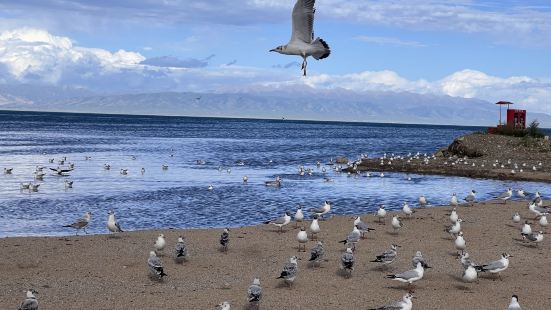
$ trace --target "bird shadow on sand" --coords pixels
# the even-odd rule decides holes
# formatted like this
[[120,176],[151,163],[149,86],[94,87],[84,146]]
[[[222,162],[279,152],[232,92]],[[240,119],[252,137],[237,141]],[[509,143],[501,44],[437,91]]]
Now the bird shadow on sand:
[[386,231],[385,234],[392,236],[397,236],[400,234],[396,231]]
[[122,236],[113,234],[109,234],[107,238],[109,239],[113,239],[117,240],[122,238]]
[[417,286],[413,285],[409,286],[405,284],[404,285],[400,285],[388,286],[386,288],[395,290],[406,291],[416,290],[422,288],[422,287]]
[[293,285],[289,285],[284,281],[280,281],[275,287],[275,288],[280,289],[292,289],[293,287]]

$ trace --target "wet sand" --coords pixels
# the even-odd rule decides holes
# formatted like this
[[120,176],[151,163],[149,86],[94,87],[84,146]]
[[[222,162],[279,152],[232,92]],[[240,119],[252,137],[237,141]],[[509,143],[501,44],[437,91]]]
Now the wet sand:
[[[522,243],[518,227],[512,224],[511,217],[517,210],[523,217],[533,219],[524,202],[488,203],[458,208],[459,215],[466,221],[463,225],[468,252],[475,261],[481,263],[498,259],[502,251],[512,254],[510,266],[502,275],[503,281],[491,275],[483,275],[478,283],[465,284],[461,281],[462,267],[457,259],[452,238],[444,231],[451,207],[440,207],[418,210],[411,219],[404,219],[404,226],[396,235],[392,231],[389,214],[384,225],[377,224],[372,214],[362,218],[376,229],[357,245],[355,270],[349,280],[339,275],[339,260],[344,247],[340,242],[352,228],[352,219],[347,216],[337,216],[322,222],[320,237],[325,243],[327,260],[317,269],[308,268],[309,251],[316,242],[308,242],[307,253],[298,253],[295,237],[298,230],[290,226],[280,235],[273,225],[262,225],[231,230],[231,244],[227,253],[219,252],[218,241],[221,229],[144,231],[124,233],[114,236],[102,235],[88,236],[5,238],[0,240],[0,309],[16,309],[24,298],[24,289],[33,288],[39,292],[40,309],[214,309],[217,304],[226,300],[230,301],[233,309],[243,309],[246,302],[246,292],[254,277],[260,277],[264,291],[262,309],[367,309],[400,299],[407,291],[407,286],[385,278],[384,275],[411,269],[411,257],[420,249],[432,266],[415,288],[414,309],[505,309],[512,294],[517,294],[524,309],[549,309],[551,304],[550,272],[551,268],[550,236],[546,234],[543,243],[536,247]],[[168,243],[163,260],[168,277],[162,282],[149,280],[146,262],[155,238],[161,232],[166,235]],[[283,265],[291,255],[299,255],[299,274],[294,287],[290,289],[276,279]],[[392,242],[401,245],[397,260],[386,269],[368,261],[388,248]],[[190,252],[189,260],[182,265],[175,264],[170,256],[178,235],[184,235]],[[539,230],[539,224],[533,223],[533,230]]]

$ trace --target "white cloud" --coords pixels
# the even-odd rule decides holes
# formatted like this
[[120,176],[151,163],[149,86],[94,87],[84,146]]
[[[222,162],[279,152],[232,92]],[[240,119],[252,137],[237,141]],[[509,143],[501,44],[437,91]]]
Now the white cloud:
[[106,50],[95,48],[86,48],[75,46],[69,38],[52,35],[46,31],[33,28],[21,28],[0,33],[0,61],[6,68],[13,78],[22,82],[39,81],[50,83],[57,83],[67,71],[83,69],[101,70],[103,72],[115,72],[132,66],[144,60],[143,56],[137,53],[120,50],[113,53]]
[[[551,10],[536,6],[529,6],[522,2],[502,4],[498,1],[492,2],[476,0],[449,1],[437,0],[395,0],[391,1],[369,0],[356,1],[344,0],[325,0],[316,2],[318,16],[324,20],[334,20],[374,25],[392,26],[418,30],[455,31],[471,33],[486,33],[494,35],[496,39],[518,44],[520,39],[531,43],[548,44],[548,38],[551,34]],[[130,0],[95,1],[83,0],[19,0],[0,4],[0,11],[11,13],[1,23],[12,25],[23,18],[27,24],[30,18],[41,21],[69,25],[73,28],[89,29],[111,22],[147,22],[151,25],[182,24],[200,25],[205,24],[252,25],[288,22],[294,1],[270,0],[205,0],[201,1],[175,0],[168,1]],[[77,27],[80,22],[85,27]]]
[[475,98],[491,101],[507,100],[522,104],[534,111],[551,113],[551,78],[539,78],[523,76],[503,77],[492,76],[476,70],[465,70],[453,73],[439,80],[432,81],[422,80],[409,80],[392,71],[368,71],[338,75],[316,74],[313,70],[307,78],[300,77],[300,70],[269,69],[230,65],[210,66],[191,68],[151,65],[143,64],[145,57],[136,52],[120,50],[113,52],[102,49],[77,46],[71,39],[53,35],[44,30],[29,28],[21,28],[0,33],[0,83],[37,83],[62,86],[73,86],[82,87],[98,92],[128,92],[186,91],[213,92],[253,90],[257,87],[268,89],[297,85],[305,85],[318,89],[346,89],[358,92],[375,91],[411,92],[425,94],[447,95],[456,97]]

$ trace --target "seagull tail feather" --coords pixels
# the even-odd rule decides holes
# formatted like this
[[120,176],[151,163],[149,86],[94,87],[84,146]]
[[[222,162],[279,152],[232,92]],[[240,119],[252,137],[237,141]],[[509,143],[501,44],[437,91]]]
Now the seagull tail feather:
[[391,279],[395,279],[396,277],[396,275],[386,275],[385,278]]
[[329,46],[324,40],[320,38],[316,38],[311,44],[316,47],[317,50],[320,50],[312,55],[312,57],[313,57],[317,60],[328,58],[331,53],[330,47]]

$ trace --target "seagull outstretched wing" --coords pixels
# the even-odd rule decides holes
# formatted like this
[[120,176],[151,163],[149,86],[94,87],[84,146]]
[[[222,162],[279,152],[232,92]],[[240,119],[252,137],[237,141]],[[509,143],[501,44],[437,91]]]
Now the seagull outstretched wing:
[[297,0],[292,13],[292,31],[291,42],[297,40],[302,41],[309,44],[313,41],[313,35],[314,13],[315,9],[314,8],[315,0]]

